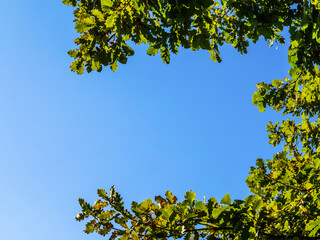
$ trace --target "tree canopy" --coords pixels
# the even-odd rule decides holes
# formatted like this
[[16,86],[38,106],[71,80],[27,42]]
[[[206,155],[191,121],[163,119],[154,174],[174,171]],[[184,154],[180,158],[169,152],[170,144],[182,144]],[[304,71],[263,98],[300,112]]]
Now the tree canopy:
[[[171,53],[177,54],[181,47],[197,50],[202,49],[207,50],[214,61],[221,61],[219,47],[228,42],[241,53],[246,53],[249,45],[263,38],[271,45],[276,42],[282,44],[289,40],[288,60],[291,66],[289,70],[290,78],[279,78],[266,83],[259,83],[251,101],[262,111],[269,107],[291,118],[285,121],[268,124],[267,128],[270,145],[283,147],[282,152],[276,153],[271,160],[258,159],[255,167],[251,167],[246,182],[252,194],[241,200],[232,200],[228,193],[219,203],[215,198],[199,201],[193,191],[186,192],[184,199],[180,202],[169,190],[164,197],[156,196],[154,200],[149,199],[140,203],[132,202],[131,209],[126,209],[119,193],[112,187],[109,195],[103,189],[98,190],[99,199],[92,205],[82,199],[78,200],[83,210],[75,218],[80,221],[87,219],[85,233],[96,232],[111,239],[166,239],[170,238],[203,239],[320,239],[320,147],[319,142],[320,132],[318,114],[320,110],[320,71],[318,65],[320,61],[320,5],[318,0],[158,0],[62,0],[65,4],[74,6],[75,28],[80,35],[75,41],[79,48],[68,52],[75,59],[70,68],[79,74],[96,70],[101,72],[104,66],[110,66],[114,72],[119,63],[125,64],[134,51],[129,45],[133,43],[139,44],[144,43],[149,45],[147,54],[154,55],[159,54],[165,63],[169,63]],[[291,39],[284,39],[283,31],[288,31]]]

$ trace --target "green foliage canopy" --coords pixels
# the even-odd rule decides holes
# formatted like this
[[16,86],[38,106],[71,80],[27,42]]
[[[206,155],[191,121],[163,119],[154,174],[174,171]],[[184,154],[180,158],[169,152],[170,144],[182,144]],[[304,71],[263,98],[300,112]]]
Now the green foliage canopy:
[[221,62],[219,47],[228,42],[241,53],[246,53],[248,45],[262,37],[271,45],[275,42],[284,43],[283,30],[288,29],[290,34],[288,58],[291,67],[289,71],[290,78],[275,79],[270,83],[258,83],[252,101],[263,112],[268,106],[292,118],[285,121],[274,123],[270,122],[267,128],[272,146],[283,145],[283,151],[274,155],[272,159],[258,159],[255,167],[251,167],[247,180],[247,184],[252,194],[243,200],[232,200],[227,193],[220,203],[213,197],[208,200],[198,201],[192,191],[186,193],[184,200],[180,201],[169,191],[163,197],[157,196],[153,202],[150,198],[140,203],[133,202],[131,210],[125,209],[121,196],[112,186],[109,196],[104,190],[98,190],[99,199],[92,205],[81,199],[79,201],[82,208],[76,219],[80,221],[89,218],[85,229],[86,233],[96,232],[111,239],[166,239],[170,238],[203,239],[320,239],[320,146],[319,142],[320,132],[318,115],[320,110],[320,71],[318,66],[320,61],[320,5],[318,0],[159,0],[62,0],[65,4],[74,6],[75,27],[80,36],[74,41],[80,48],[70,51],[69,55],[75,59],[71,66],[72,71],[82,74],[85,70],[89,72],[93,70],[101,71],[104,66],[110,66],[113,71],[117,70],[118,63],[126,63],[128,56],[135,54],[129,43],[148,44],[147,54],[154,55],[159,54],[165,63],[169,63],[171,53],[177,54],[180,47],[189,48],[193,50],[206,49],[215,61]]

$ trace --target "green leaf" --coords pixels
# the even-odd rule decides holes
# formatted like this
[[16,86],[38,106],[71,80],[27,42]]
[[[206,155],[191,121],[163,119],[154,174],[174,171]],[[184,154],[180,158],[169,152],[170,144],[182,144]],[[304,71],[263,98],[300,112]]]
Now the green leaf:
[[115,72],[117,70],[118,66],[118,64],[116,60],[113,64],[112,63],[110,67],[113,72]]
[[201,48],[206,50],[210,50],[211,48],[210,40],[209,39],[204,37],[200,37],[199,42]]
[[143,211],[147,211],[151,210],[152,202],[152,200],[150,199],[146,199],[148,200],[145,200],[140,204],[141,208]]
[[259,104],[262,99],[262,97],[259,91],[255,91],[257,92],[254,92],[252,99],[252,104],[255,105]]
[[286,220],[284,226],[284,230],[288,230],[289,228],[289,224],[288,220]]
[[97,59],[93,59],[92,62],[92,69],[95,70],[99,70],[97,69],[101,68],[101,64],[99,60]]
[[253,201],[255,196],[254,195],[250,195],[246,197],[244,201],[245,202],[245,206],[249,206],[252,202]]
[[155,56],[158,52],[160,50],[153,48],[155,47],[150,46],[147,50],[147,54],[151,56]]
[[319,217],[315,220],[313,220],[308,223],[306,227],[307,230],[310,231],[310,236],[313,237],[319,232],[320,228],[320,219]]
[[257,212],[261,207],[262,207],[263,203],[262,199],[258,198],[257,200],[256,198],[254,205],[253,206],[253,210]]
[[114,26],[115,20],[115,16],[113,15],[109,17],[108,17],[106,21],[105,22],[105,26],[108,28],[112,28]]
[[86,17],[88,18],[85,18],[75,24],[75,28],[77,32],[82,33],[86,32],[91,29],[95,26],[95,20],[92,18]]
[[176,196],[173,195],[171,191],[167,191],[165,194],[165,195],[167,199],[170,204],[175,204],[177,201],[178,200]]
[[271,84],[272,84],[273,87],[279,87],[283,85],[283,82],[282,81],[278,79],[274,79]]
[[74,8],[77,4],[77,0],[62,0],[63,4],[68,5],[72,5]]
[[213,209],[211,214],[214,219],[217,219],[219,216],[224,210],[221,208],[217,208]]
[[229,193],[227,193],[221,200],[221,204],[230,205],[231,205],[231,198]]
[[98,196],[102,198],[105,198],[107,195],[105,190],[103,189],[98,189],[97,192]]
[[190,205],[193,204],[194,201],[196,197],[196,195],[193,191],[190,191],[186,192],[185,196],[184,196],[187,201],[188,201]]
[[258,109],[260,112],[264,112],[266,108],[264,104],[261,102],[259,102],[258,105]]
[[172,207],[171,207],[168,205],[165,206],[165,207],[161,209],[162,214],[165,219],[169,220],[170,216],[172,215],[173,211]]
[[103,11],[107,11],[108,9],[108,8],[112,7],[113,3],[113,1],[111,0],[101,0],[101,7]]
[[104,16],[102,12],[97,9],[93,9],[92,12],[93,15],[99,19],[99,21],[103,21],[104,20]]
[[207,209],[204,203],[200,201],[196,201],[195,204],[195,209],[199,210],[200,211],[206,211]]

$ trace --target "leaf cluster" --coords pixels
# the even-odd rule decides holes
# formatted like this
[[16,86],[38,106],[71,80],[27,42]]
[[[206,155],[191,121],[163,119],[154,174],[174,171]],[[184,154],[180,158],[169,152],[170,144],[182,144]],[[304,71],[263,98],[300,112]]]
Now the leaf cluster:
[[[247,53],[247,48],[251,39],[255,43],[261,35],[271,42],[278,41],[284,44],[284,40],[280,33],[285,25],[281,20],[263,25],[258,21],[248,21],[248,17],[244,14],[251,5],[239,4],[239,1],[222,2],[215,0],[115,0],[63,0],[65,4],[76,7],[74,14],[75,29],[81,35],[74,41],[80,48],[69,51],[69,55],[75,59],[71,66],[72,71],[82,74],[85,68],[89,73],[93,70],[102,71],[103,66],[109,66],[115,72],[119,63],[125,64],[129,56],[134,55],[134,50],[128,45],[132,42],[136,44],[149,44],[147,54],[154,55],[159,53],[164,63],[169,63],[171,53],[177,54],[180,47],[195,50],[203,49],[208,51],[212,60],[221,62],[219,47],[228,42],[241,53]],[[268,17],[271,19],[285,11],[289,8],[279,8],[280,3],[273,6],[266,4],[265,9],[272,7],[279,10]],[[290,23],[291,18],[286,18],[286,22]]]

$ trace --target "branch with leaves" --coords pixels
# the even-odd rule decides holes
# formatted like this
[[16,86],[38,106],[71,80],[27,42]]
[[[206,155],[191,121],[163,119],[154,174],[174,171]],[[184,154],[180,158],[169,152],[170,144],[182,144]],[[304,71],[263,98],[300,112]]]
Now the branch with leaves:
[[74,15],[75,29],[80,35],[75,41],[79,48],[69,51],[69,55],[75,59],[71,66],[72,71],[82,74],[85,70],[89,72],[96,70],[100,72],[107,65],[115,72],[119,63],[125,64],[134,51],[128,44],[149,44],[147,54],[154,55],[159,54],[165,63],[170,63],[170,54],[177,54],[181,47],[193,50],[206,50],[214,61],[221,61],[219,48],[225,43],[230,44],[241,53],[246,53],[249,43],[254,43],[263,37],[271,46],[274,42],[284,43],[283,31],[287,29],[290,34],[288,55],[290,78],[275,79],[269,83],[259,83],[252,99],[253,103],[262,113],[268,107],[292,118],[285,121],[274,123],[270,122],[267,129],[270,144],[283,146],[283,151],[274,155],[272,159],[258,159],[255,167],[251,167],[246,182],[252,194],[243,200],[232,201],[228,193],[220,202],[213,198],[206,201],[198,201],[193,191],[187,192],[181,203],[169,190],[164,197],[156,196],[154,202],[150,199],[140,203],[132,202],[130,210],[126,209],[121,197],[113,187],[109,197],[104,190],[98,190],[99,199],[92,206],[80,198],[81,213],[77,215],[77,221],[87,220],[86,233],[96,232],[111,239],[166,239],[170,238],[199,239],[320,239],[320,122],[319,118],[320,104],[320,4],[318,0],[146,0],[62,0],[65,4],[75,7]]

